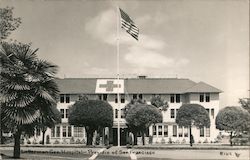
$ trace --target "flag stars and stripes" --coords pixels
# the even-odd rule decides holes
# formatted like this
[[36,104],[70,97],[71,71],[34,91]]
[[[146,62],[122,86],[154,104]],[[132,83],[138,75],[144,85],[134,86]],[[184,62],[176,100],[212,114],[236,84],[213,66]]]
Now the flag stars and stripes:
[[138,40],[139,33],[139,29],[138,28],[131,19],[128,15],[129,14],[125,13],[122,9],[120,9],[121,19],[121,28],[125,29],[127,33],[128,33],[134,38],[137,40]]

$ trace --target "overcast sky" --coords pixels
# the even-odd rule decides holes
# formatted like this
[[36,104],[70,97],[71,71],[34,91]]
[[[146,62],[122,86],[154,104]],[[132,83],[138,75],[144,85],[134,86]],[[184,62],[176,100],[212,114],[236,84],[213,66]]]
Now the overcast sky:
[[32,42],[32,48],[39,48],[38,54],[40,58],[46,59],[58,65],[59,69],[58,77],[114,77],[116,74],[116,29],[117,17],[116,6],[121,7],[134,21],[140,29],[139,41],[137,41],[127,34],[124,30],[120,29],[120,71],[123,76],[128,77],[139,75],[147,75],[150,77],[169,77],[188,78],[196,82],[203,81],[222,90],[221,97],[221,107],[229,105],[238,105],[238,98],[247,97],[249,88],[249,0],[135,0],[120,1],[102,0],[24,0],[20,1],[8,0],[1,0],[1,7],[9,6],[14,8],[14,16],[22,18],[22,24],[17,30],[13,32],[9,38],[15,39],[21,42],[28,43]]

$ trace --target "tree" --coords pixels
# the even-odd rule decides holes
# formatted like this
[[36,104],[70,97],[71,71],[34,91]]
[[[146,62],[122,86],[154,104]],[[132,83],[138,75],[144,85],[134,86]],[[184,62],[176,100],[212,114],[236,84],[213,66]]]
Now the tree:
[[160,108],[164,111],[166,111],[167,110],[169,106],[166,100],[165,102],[161,97],[160,95],[155,95],[157,96],[153,96],[151,100],[151,103],[152,105],[158,107],[156,108]]
[[113,124],[113,111],[112,106],[107,103],[108,102],[97,100],[89,100],[83,99],[78,101],[70,108],[69,115],[69,123],[72,125],[80,127],[85,127],[85,128],[87,135],[87,145],[92,145],[93,134],[95,130],[97,130],[104,127],[111,127]]
[[56,105],[56,100],[55,98],[58,94],[58,88],[56,83],[53,79],[58,67],[44,60],[39,60],[36,55],[37,48],[34,52],[30,47],[30,45],[19,43],[11,43],[1,42],[0,59],[1,67],[2,65],[0,76],[1,83],[0,84],[1,100],[2,116],[3,114],[2,121],[5,126],[12,126],[11,130],[14,136],[14,158],[20,158],[20,140],[21,134],[26,130],[23,130],[24,126],[33,126],[34,122],[41,116],[45,107]]
[[[128,128],[130,128],[135,135],[137,134],[138,131],[142,132],[142,138],[143,146],[145,143],[145,139],[144,141],[145,134],[145,130],[146,130],[153,124],[157,123],[162,122],[162,115],[160,111],[154,106],[140,103],[138,103],[131,107],[127,112],[126,117],[125,117]],[[138,136],[135,136],[135,137],[136,138]]]
[[208,114],[205,108],[202,106],[198,104],[183,104],[179,109],[176,118],[176,123],[180,126],[189,127],[190,129],[190,145],[191,147],[193,143],[192,126],[200,127],[199,128],[206,126],[204,127],[210,127],[210,119]]
[[246,110],[250,113],[250,98],[241,98],[243,99],[239,99],[239,103],[241,104],[242,108],[244,108]]
[[230,144],[232,147],[232,138],[234,133],[238,132],[242,132],[248,130],[249,130],[250,122],[250,114],[239,107],[234,107],[228,106],[230,107],[226,107],[220,110],[216,117],[216,127],[217,129],[226,131],[230,133]]
[[46,107],[43,107],[41,111],[41,115],[36,121],[34,124],[36,126],[33,128],[40,129],[42,132],[42,143],[44,146],[45,142],[45,133],[47,129],[47,128],[51,128],[55,126],[55,124],[61,123],[61,113],[59,111],[56,107],[57,106],[50,106]]
[[19,18],[14,18],[13,15],[13,8],[7,7],[5,8],[0,8],[0,41],[7,38],[10,34],[12,30],[13,31],[18,28],[21,23],[21,18],[17,17]]
[[[21,23],[21,18],[13,18],[13,8],[7,7],[5,8],[0,8],[0,42],[4,39],[6,39],[9,34],[17,28],[18,28]],[[3,142],[3,138],[2,134],[3,132],[1,118],[2,120],[1,113],[1,103],[0,106],[0,144],[4,143]],[[0,66],[0,72],[1,70],[1,64]],[[4,125],[3,126],[4,128]]]

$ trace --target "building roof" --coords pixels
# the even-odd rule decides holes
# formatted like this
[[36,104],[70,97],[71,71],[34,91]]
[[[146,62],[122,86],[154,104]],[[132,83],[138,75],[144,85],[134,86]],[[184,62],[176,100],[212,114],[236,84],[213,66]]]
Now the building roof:
[[200,82],[195,85],[187,89],[185,92],[190,93],[196,93],[205,92],[214,93],[218,93],[222,92],[222,91],[214,87],[203,82]]
[[[201,82],[197,83],[188,79],[170,78],[142,78],[144,79],[136,78],[131,78],[129,79],[124,79],[124,87],[125,93],[129,93],[134,94],[132,93],[151,94],[178,94],[191,93],[202,92],[219,93],[222,91],[218,89],[203,82]],[[98,78],[67,78],[63,79],[56,79],[61,94],[95,94],[96,84]]]

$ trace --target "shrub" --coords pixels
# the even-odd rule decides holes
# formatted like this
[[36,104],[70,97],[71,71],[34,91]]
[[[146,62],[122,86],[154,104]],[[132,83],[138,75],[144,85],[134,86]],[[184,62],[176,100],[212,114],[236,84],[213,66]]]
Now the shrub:
[[163,137],[161,140],[161,144],[165,144],[165,139]]
[[77,144],[81,144],[81,143],[80,139],[77,139],[75,143]]
[[27,144],[31,144],[31,142],[28,138],[27,143]]
[[50,138],[48,134],[46,137],[46,144],[50,144]]
[[203,143],[208,143],[208,140],[206,138]]
[[55,144],[60,144],[59,140],[56,139],[54,143]]
[[153,140],[153,136],[149,136],[149,144],[152,144]]
[[71,137],[70,142],[70,144],[74,144],[75,142],[74,137]]
[[186,143],[186,139],[183,139],[181,143],[184,144]]
[[170,136],[168,143],[172,144],[173,142]]
[[176,140],[176,143],[179,144],[181,142],[178,140]]

